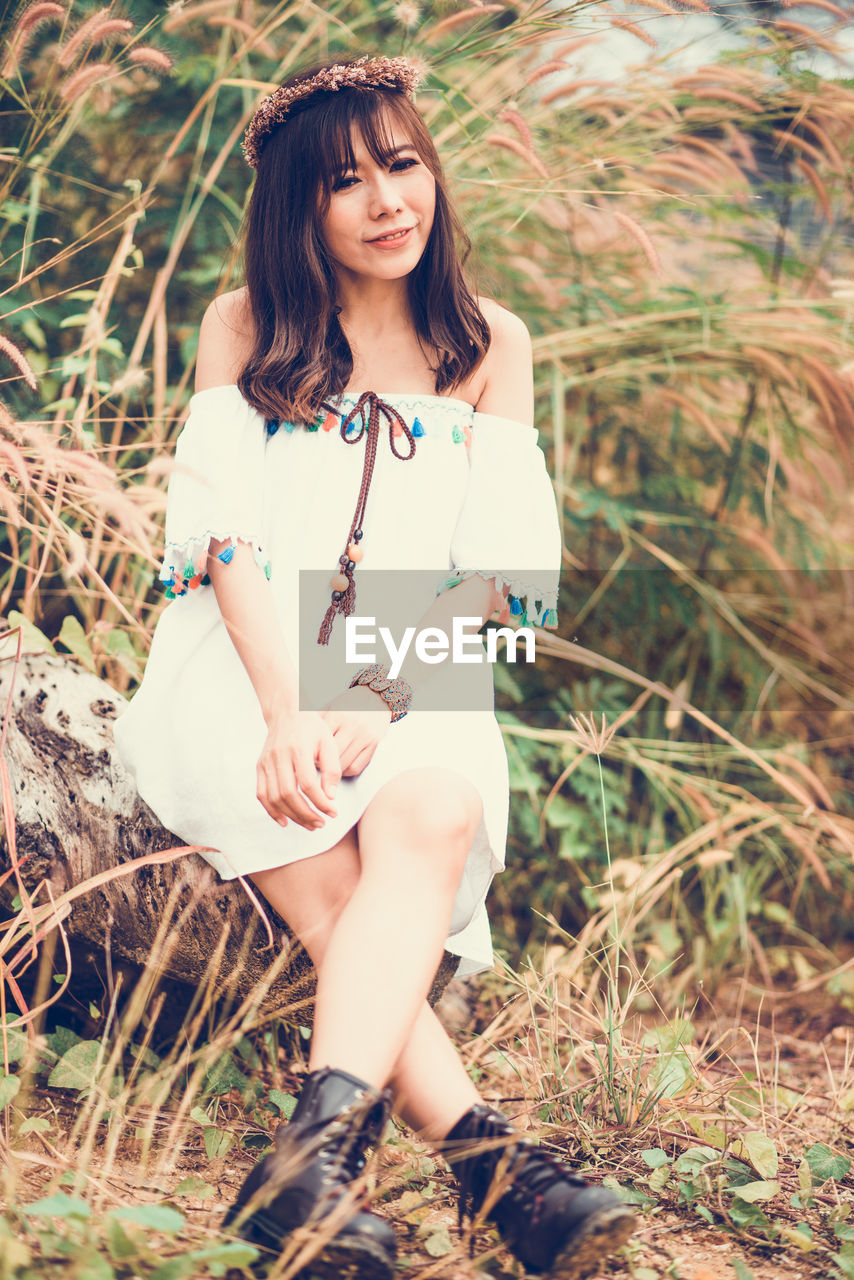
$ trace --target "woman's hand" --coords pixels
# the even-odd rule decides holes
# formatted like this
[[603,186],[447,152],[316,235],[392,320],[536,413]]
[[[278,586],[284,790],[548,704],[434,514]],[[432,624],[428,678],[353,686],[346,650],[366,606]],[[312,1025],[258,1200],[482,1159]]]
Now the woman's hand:
[[291,820],[309,830],[316,830],[324,825],[323,813],[335,817],[334,795],[341,776],[337,747],[330,728],[318,713],[283,710],[273,713],[268,720],[268,735],[257,766],[257,797],[266,811],[283,827]]
[[391,710],[377,692],[364,686],[355,686],[336,696],[320,713],[333,735],[340,760],[341,775],[346,777],[359,775],[371,760],[379,743],[385,735],[391,722]]

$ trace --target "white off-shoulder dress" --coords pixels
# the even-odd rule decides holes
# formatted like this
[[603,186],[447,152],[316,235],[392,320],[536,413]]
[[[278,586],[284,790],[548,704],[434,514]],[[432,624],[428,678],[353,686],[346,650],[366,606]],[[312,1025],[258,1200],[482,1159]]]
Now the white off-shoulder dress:
[[[158,620],[142,684],[115,724],[116,746],[141,795],[164,825],[186,842],[211,848],[204,856],[225,880],[317,855],[335,844],[355,825],[381,786],[402,772],[430,765],[458,771],[478,789],[484,807],[454,906],[447,949],[461,958],[461,976],[491,966],[492,951],[485,899],[492,877],[504,865],[509,797],[507,758],[493,707],[491,665],[469,665],[463,709],[432,710],[414,703],[408,714],[390,726],[362,774],[341,780],[336,796],[337,816],[315,831],[275,822],[257,799],[256,767],[267,733],[257,696],[225,627],[205,566],[211,538],[229,541],[220,558],[228,561],[238,541],[250,544],[266,575],[288,652],[301,673],[315,664],[303,660],[330,602],[329,580],[346,545],[363,473],[366,432],[340,428],[360,397],[346,392],[311,427],[267,423],[232,384],[196,393],[178,441],[167,497],[165,554],[160,575],[170,601]],[[423,614],[441,590],[474,573],[493,580],[508,600],[503,614],[534,625],[555,627],[561,544],[554,494],[534,427],[476,411],[466,402],[440,396],[378,393],[409,428],[415,447],[411,459],[400,461],[410,446],[399,426],[384,418],[362,527],[364,555],[354,574],[358,613],[372,612],[374,571],[402,571],[424,597],[410,617]],[[329,662],[341,661],[344,625],[338,616],[328,646]],[[318,571],[310,576],[311,642],[298,610],[308,608],[301,569]],[[440,692],[444,676],[438,667],[434,689]]]

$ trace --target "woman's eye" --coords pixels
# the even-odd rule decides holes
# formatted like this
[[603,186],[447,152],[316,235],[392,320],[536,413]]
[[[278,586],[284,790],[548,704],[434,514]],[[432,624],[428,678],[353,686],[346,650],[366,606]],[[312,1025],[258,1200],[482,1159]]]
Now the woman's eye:
[[337,191],[345,189],[357,181],[357,179],[352,175],[340,177],[333,185],[333,191]]
[[393,171],[398,171],[410,168],[419,162],[413,158],[404,158],[394,162],[391,167]]

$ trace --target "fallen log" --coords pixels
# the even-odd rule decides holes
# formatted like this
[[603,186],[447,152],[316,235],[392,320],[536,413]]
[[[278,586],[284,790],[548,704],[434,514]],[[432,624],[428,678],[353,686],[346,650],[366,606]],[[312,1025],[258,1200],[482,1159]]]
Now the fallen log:
[[[215,996],[236,1002],[260,992],[257,1008],[300,1026],[310,1022],[315,973],[306,953],[293,939],[285,923],[248,881],[269,921],[267,925],[240,880],[224,882],[198,853],[168,854],[184,843],[163,827],[138,794],[115,749],[111,727],[125,698],[77,662],[46,654],[24,654],[19,663],[7,657],[0,661],[0,717],[4,717],[12,690],[2,754],[10,785],[6,798],[14,817],[13,842],[7,829],[0,840],[0,875],[12,869],[0,888],[0,908],[6,918],[86,885],[73,901],[63,924],[77,956],[102,956],[109,973],[121,965],[126,981],[155,963],[168,1006],[171,978],[195,991],[206,982]],[[453,975],[458,959],[445,953],[429,997],[434,1004]],[[128,869],[128,864],[147,856],[148,863]],[[187,1002],[186,992],[173,997]]]

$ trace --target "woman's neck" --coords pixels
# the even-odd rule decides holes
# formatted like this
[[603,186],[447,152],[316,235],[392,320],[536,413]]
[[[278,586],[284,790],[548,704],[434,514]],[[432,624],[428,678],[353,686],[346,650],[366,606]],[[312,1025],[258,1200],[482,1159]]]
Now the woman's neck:
[[359,390],[370,388],[431,394],[435,392],[435,369],[418,336],[411,311],[406,276],[398,280],[368,280],[350,281],[339,289],[340,321],[354,358],[350,386]]
[[339,277],[338,292],[341,324],[348,336],[359,344],[371,345],[403,330],[413,328],[407,281],[405,277],[399,280],[349,280]]

